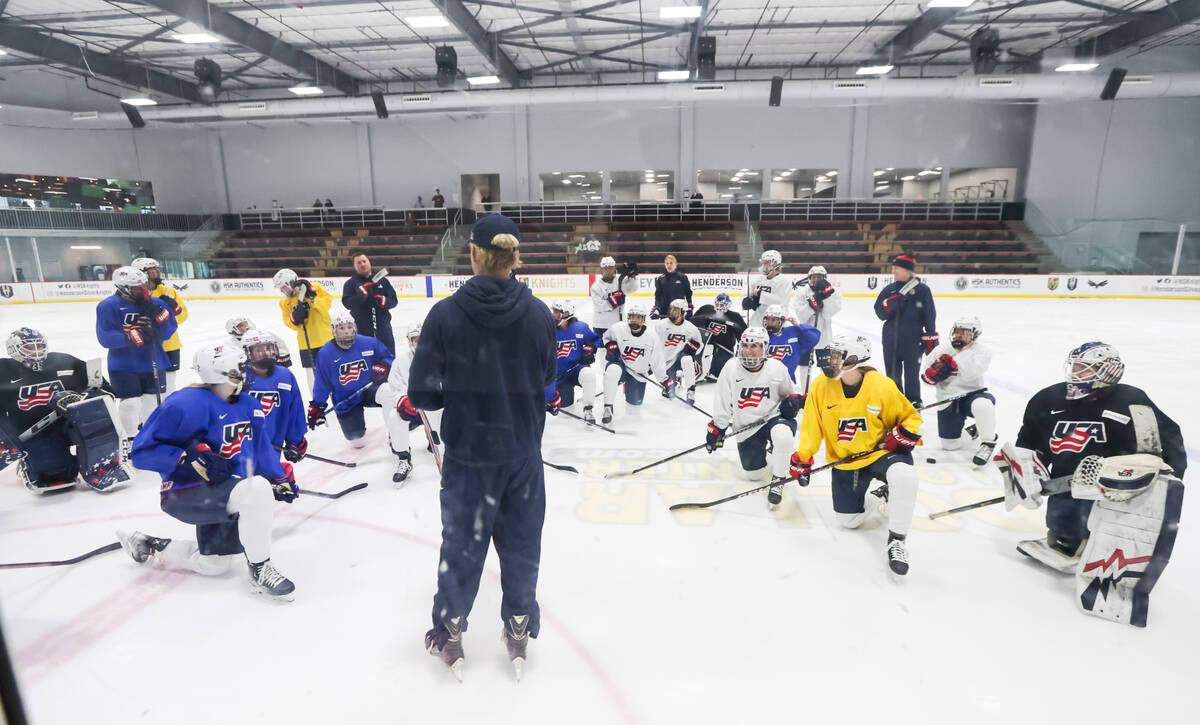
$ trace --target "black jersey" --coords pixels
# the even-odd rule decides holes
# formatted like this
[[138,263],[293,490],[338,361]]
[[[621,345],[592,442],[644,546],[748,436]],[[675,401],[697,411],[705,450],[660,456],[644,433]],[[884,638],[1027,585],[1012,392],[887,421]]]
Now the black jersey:
[[85,362],[68,354],[52,352],[47,355],[41,371],[32,370],[13,358],[0,358],[0,409],[18,432],[25,430],[44,417],[52,410],[51,398],[55,392],[62,391],[84,392],[87,388],[88,380]]
[[706,304],[698,309],[695,313],[692,321],[707,339],[732,351],[740,340],[741,333],[746,329],[747,325],[743,318],[738,312],[731,310],[721,313],[716,311],[714,305]]
[[1181,479],[1187,466],[1187,457],[1179,425],[1158,408],[1141,389],[1128,385],[1120,384],[1101,389],[1096,399],[1066,400],[1066,383],[1058,383],[1037,392],[1027,405],[1015,445],[1035,450],[1049,469],[1053,478],[1072,474],[1081,460],[1090,454],[1105,457],[1145,452],[1139,451],[1130,406],[1147,405],[1156,417],[1163,450],[1162,457]]

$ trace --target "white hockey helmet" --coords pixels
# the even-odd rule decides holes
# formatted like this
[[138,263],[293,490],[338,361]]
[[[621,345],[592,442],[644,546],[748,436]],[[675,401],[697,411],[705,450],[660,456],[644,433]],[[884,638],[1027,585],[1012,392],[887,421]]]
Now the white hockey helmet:
[[[978,317],[973,315],[964,315],[957,318],[953,324],[951,330],[951,345],[957,349],[960,349],[968,343],[973,342],[981,336],[982,332],[982,325]],[[958,330],[970,330],[972,334],[971,340],[958,340],[956,334]]]
[[8,338],[6,347],[8,356],[34,371],[41,371],[48,354],[48,346],[42,333],[32,328],[22,327],[11,333]]
[[642,318],[638,326],[645,326],[649,314],[647,306],[644,301],[634,299],[629,301],[625,306],[625,318],[628,323],[634,316]]
[[1073,400],[1084,398],[1100,389],[1117,384],[1123,376],[1124,366],[1117,349],[1111,345],[1097,341],[1085,343],[1069,352],[1063,369],[1067,386],[1066,399]]
[[776,250],[765,250],[760,257],[760,266],[763,273],[766,274],[782,266],[782,255]]
[[239,317],[229,318],[225,323],[225,330],[230,336],[240,338],[247,331],[255,328],[254,322],[245,317]]
[[[769,334],[778,334],[782,329],[783,325],[786,320],[786,313],[782,305],[778,304],[771,304],[766,307],[763,316],[763,326]],[[766,325],[766,319],[777,319],[780,321],[775,325]]]
[[601,269],[609,268],[616,269],[616,263],[614,258],[610,256],[604,256],[600,261],[599,265]]
[[244,379],[242,368],[246,361],[246,355],[242,348],[225,343],[216,343],[201,347],[194,355],[193,368],[199,376],[202,384],[213,385],[224,383],[233,383],[239,386]]
[[416,347],[413,344],[414,340],[418,340],[422,332],[423,326],[423,322],[416,322],[409,326],[406,331],[406,339],[408,340],[410,347]]
[[[843,373],[862,365],[870,359],[871,347],[869,340],[861,336],[853,336],[842,334],[836,334],[831,337],[828,347],[821,351],[825,358],[822,362],[822,371],[827,377],[838,378]],[[833,352],[839,354],[835,365],[833,358]]]
[[344,349],[353,343],[354,339],[357,334],[357,326],[351,314],[345,311],[338,311],[333,314],[331,318],[331,329],[336,344]]
[[553,302],[551,306],[552,311],[559,312],[563,318],[570,318],[575,316],[575,303],[571,300],[565,299],[561,299]]
[[669,309],[678,309],[686,315],[688,308],[688,304],[686,300],[682,298],[672,300],[669,304]]
[[140,257],[133,260],[130,265],[135,268],[144,272],[150,269],[158,269],[160,265],[157,260],[147,257]]
[[293,295],[293,289],[298,279],[298,275],[292,269],[281,269],[273,276],[272,281],[273,287],[289,296]]
[[[277,360],[278,355],[278,348],[274,337],[269,333],[249,328],[241,337],[242,347],[250,364],[265,359]],[[265,346],[261,352],[254,349],[260,345]],[[259,352],[264,353],[259,356]]]
[[148,281],[145,273],[131,266],[123,266],[113,272],[112,279],[118,293],[127,299],[136,297],[147,298],[149,294],[145,287]]
[[[757,370],[762,364],[767,355],[767,349],[769,342],[769,336],[765,328],[757,326],[753,326],[745,329],[741,335],[737,350],[737,356],[744,368],[751,370]],[[750,348],[756,345],[756,349]]]
[[820,265],[815,265],[810,268],[807,274],[808,278],[816,275],[823,276],[821,277],[827,276],[827,272],[825,267]]

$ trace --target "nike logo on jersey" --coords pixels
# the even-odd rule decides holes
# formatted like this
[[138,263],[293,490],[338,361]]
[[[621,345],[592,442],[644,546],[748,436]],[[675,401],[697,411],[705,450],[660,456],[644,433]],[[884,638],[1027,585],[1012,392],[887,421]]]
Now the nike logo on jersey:
[[339,384],[345,386],[357,380],[368,368],[364,359],[359,359],[352,362],[344,363],[339,366]]
[[18,378],[10,381],[10,383],[16,383],[21,382],[22,378]]
[[664,342],[665,347],[674,347],[679,345],[687,340],[687,336],[676,333],[668,333]]
[[768,348],[768,356],[769,358],[782,361],[783,359],[791,354],[792,350],[791,345],[775,345]]
[[838,437],[837,440],[844,443],[851,442],[859,432],[866,432],[868,428],[866,419],[862,417],[839,419]]
[[280,397],[278,392],[272,391],[249,391],[249,395],[259,400],[261,405],[262,413],[267,417],[280,402]]
[[18,392],[18,408],[23,411],[28,411],[37,407],[49,404],[54,393],[65,390],[62,383],[57,380],[22,386]]
[[758,407],[763,400],[770,398],[770,389],[767,387],[753,387],[749,388],[742,388],[737,405],[738,409],[754,408]]
[[564,340],[558,342],[557,353],[557,358],[562,358],[569,357],[571,353],[575,348],[576,344],[575,340]]
[[1080,453],[1090,442],[1103,443],[1107,442],[1106,430],[1103,422],[1091,421],[1058,421],[1049,440],[1049,446],[1052,453]]
[[219,420],[222,420],[227,417],[228,414],[223,414],[219,416]]
[[833,404],[835,405],[830,405],[826,406],[827,410],[830,409],[837,407],[837,404]]
[[1060,410],[1051,410],[1050,413],[1052,415],[1056,415],[1065,412],[1065,408]]
[[250,421],[233,423],[223,427],[222,434],[223,444],[220,449],[219,453],[221,457],[228,459],[232,457],[241,451],[243,440],[250,439],[252,428]]

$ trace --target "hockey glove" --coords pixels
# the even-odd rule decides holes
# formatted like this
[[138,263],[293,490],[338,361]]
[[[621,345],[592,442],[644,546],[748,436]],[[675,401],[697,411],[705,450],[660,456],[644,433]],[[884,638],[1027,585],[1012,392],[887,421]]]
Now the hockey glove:
[[298,443],[288,442],[285,445],[283,455],[286,460],[292,463],[296,463],[303,459],[306,454],[308,445],[306,437],[302,437]]
[[654,320],[661,319],[662,316],[656,306],[650,310],[650,319]]
[[293,502],[299,494],[299,490],[296,483],[292,464],[284,461],[282,465],[284,472],[284,476],[272,479],[270,481],[275,500],[289,503]]
[[369,299],[372,295],[372,289],[374,286],[374,282],[369,282],[361,285],[357,288],[362,296]]
[[307,414],[307,420],[308,428],[312,430],[326,423],[326,416],[324,408],[319,406],[314,402],[310,402]]
[[793,394],[783,399],[779,405],[779,414],[783,417],[791,420],[795,420],[799,412],[803,408],[804,402],[804,397],[798,394]]
[[673,377],[667,377],[662,383],[662,397],[669,399],[676,397],[676,379]]
[[301,301],[294,306],[291,315],[291,320],[294,325],[302,327],[310,312],[310,305],[306,302]]
[[903,301],[901,295],[897,294],[893,294],[883,300],[882,307],[885,314],[889,315],[898,310]]
[[628,261],[624,263],[623,270],[623,275],[631,277],[636,277],[638,274],[638,263],[633,261]]
[[690,320],[692,319],[694,312],[694,307],[693,303],[689,301],[688,304],[688,308],[685,314],[685,319]]
[[311,282],[302,278],[297,280],[294,289],[301,290],[305,300],[315,299],[316,293]]
[[165,294],[160,298],[167,303],[170,308],[172,313],[177,317],[183,313],[183,308],[179,301],[173,296],[169,294]]
[[898,425],[889,432],[883,442],[883,447],[888,451],[899,454],[909,454],[920,440],[920,435],[908,432],[902,425]]
[[382,295],[375,295],[373,299],[376,306],[384,310],[387,306],[387,300],[386,296]]
[[705,449],[710,453],[714,452],[719,448],[723,447],[725,438],[725,430],[717,427],[714,422],[710,421],[707,426]]
[[831,283],[826,280],[821,280],[817,285],[812,287],[813,296],[820,302],[822,302],[833,294],[834,289]]
[[234,471],[234,465],[230,460],[223,458],[215,452],[203,441],[195,441],[189,445],[181,456],[179,463],[189,465],[201,478],[210,483],[219,483],[230,478]]
[[596,346],[589,344],[584,344],[581,348],[581,354],[580,363],[581,367],[587,367],[593,365],[596,360]]
[[923,335],[921,339],[924,347],[924,354],[927,355],[931,354],[938,344],[939,340],[939,334],[935,332],[933,333]]
[[789,473],[798,483],[802,487],[809,485],[814,458],[810,457],[806,460],[801,459],[797,451],[790,456],[789,467]]
[[690,340],[685,344],[684,354],[694,358],[699,352],[701,348],[701,344],[694,340]]
[[757,296],[748,296],[743,298],[742,305],[743,310],[756,310],[759,306],[759,304]]
[[607,299],[612,308],[616,309],[625,303],[625,294],[621,291],[614,291],[608,295]]
[[151,301],[149,301],[153,298],[149,298],[139,305],[139,310],[140,314],[139,321],[144,318],[143,326],[148,326],[152,323],[158,325],[164,324],[170,319],[171,313],[164,307]]
[[620,347],[617,342],[611,341],[606,344],[606,360],[610,363],[620,363],[621,357]]
[[385,362],[375,362],[371,368],[371,384],[381,384],[387,380],[390,369],[390,364]]
[[552,399],[546,401],[546,412],[552,415],[557,416],[561,408],[561,397],[560,393],[556,391]]
[[958,370],[957,365],[953,358],[948,354],[942,354],[922,373],[921,378],[924,382],[930,385],[935,385],[957,374]]
[[817,298],[815,294],[808,297],[808,304],[814,312],[819,311],[823,306],[823,301]]
[[292,364],[290,354],[280,354],[277,359],[277,364],[281,366],[290,368]]
[[123,331],[130,343],[137,347],[141,347],[145,345],[147,341],[147,337],[144,331],[143,325],[139,323],[142,318],[139,317],[135,322],[123,325]]
[[401,418],[410,423],[421,424],[421,419],[419,413],[412,405],[407,395],[403,395],[396,404],[396,411]]

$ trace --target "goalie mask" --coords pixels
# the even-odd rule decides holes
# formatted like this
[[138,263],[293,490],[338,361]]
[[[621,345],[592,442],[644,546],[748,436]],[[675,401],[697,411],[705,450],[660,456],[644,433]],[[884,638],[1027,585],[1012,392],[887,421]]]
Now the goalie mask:
[[719,293],[714,300],[714,308],[716,312],[724,314],[728,311],[732,303],[731,297],[725,293]]
[[866,338],[859,336],[840,335],[832,335],[828,348],[818,352],[818,360],[823,374],[830,378],[838,378],[845,372],[852,370],[868,361],[871,353],[870,343]]
[[48,347],[44,336],[37,330],[27,327],[22,327],[11,333],[7,341],[7,354],[12,358],[31,370],[41,371],[48,354]]
[[751,371],[758,371],[764,363],[769,338],[765,329],[761,327],[749,327],[742,333],[738,347],[737,356],[744,368]]
[[1066,398],[1070,400],[1082,399],[1104,388],[1117,384],[1123,375],[1124,365],[1116,348],[1098,341],[1085,343],[1070,352],[1065,362]]

